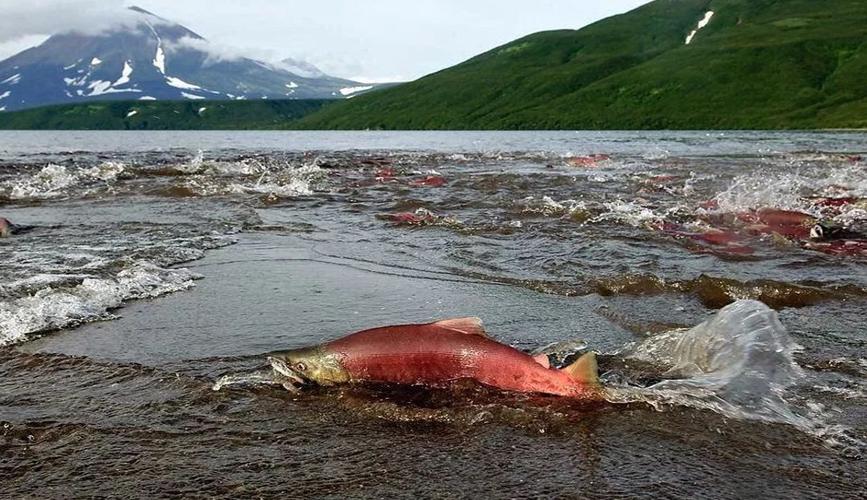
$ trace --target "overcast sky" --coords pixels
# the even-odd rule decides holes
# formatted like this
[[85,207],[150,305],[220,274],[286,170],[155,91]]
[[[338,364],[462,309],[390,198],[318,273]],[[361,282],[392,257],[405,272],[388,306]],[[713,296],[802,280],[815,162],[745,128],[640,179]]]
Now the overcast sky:
[[628,11],[650,0],[608,0],[597,2],[577,0],[321,0],[247,0],[242,2],[230,0],[0,0],[0,60],[41,41],[48,35],[71,27],[81,29],[107,23],[122,16],[123,6],[135,4],[167,19],[181,23],[218,45],[238,48],[255,57],[272,60],[290,57],[307,61],[336,76],[375,81],[410,80],[455,64],[518,37],[541,30],[581,27],[608,16]]

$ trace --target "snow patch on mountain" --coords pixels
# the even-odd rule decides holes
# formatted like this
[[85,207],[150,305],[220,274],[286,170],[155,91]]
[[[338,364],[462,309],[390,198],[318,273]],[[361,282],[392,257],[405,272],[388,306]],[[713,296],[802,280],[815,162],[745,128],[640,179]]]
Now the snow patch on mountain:
[[132,92],[139,93],[142,91],[138,89],[122,89],[114,88],[111,81],[96,80],[90,83],[87,87],[92,90],[89,94],[85,94],[81,91],[78,91],[81,96],[91,97],[114,93],[121,93]]
[[5,84],[14,85],[19,83],[21,79],[21,74],[17,73],[2,81],[0,81],[0,84]]
[[344,96],[349,96],[356,93],[365,91],[375,88],[371,85],[369,86],[363,86],[351,87],[343,88],[339,90],[340,94]]
[[166,80],[167,84],[171,86],[179,89],[190,90],[201,90],[202,87],[184,81],[179,78],[168,76],[167,75]]
[[158,45],[153,63],[160,73],[165,74],[166,69],[166,62],[165,53],[161,45]]
[[113,85],[116,86],[122,85],[130,82],[130,77],[133,72],[133,68],[130,63],[130,61],[125,61],[121,76],[117,81],[115,81]]
[[698,23],[697,28],[690,33],[687,37],[685,43],[687,45],[691,44],[694,38],[699,31],[708,25],[714,15],[714,11],[708,11],[704,16]]
[[[49,37],[40,44],[0,62],[0,94],[7,109],[16,110],[50,104],[75,103],[97,100],[138,98],[143,100],[206,99],[290,98],[309,99],[346,98],[374,87],[366,82],[356,82],[326,75],[307,62],[290,59],[276,63],[269,59],[272,55],[261,52],[262,58],[252,57],[247,50],[239,50],[212,44],[191,30],[138,8],[130,8],[130,22],[85,30],[73,29]],[[14,88],[14,98],[6,93]]]
[[4,99],[10,96],[11,95],[11,91],[8,91],[8,90],[0,94],[0,100]]
[[162,43],[162,40],[157,31],[150,22],[145,21],[145,23],[156,39],[157,45],[155,55],[152,64],[161,74],[165,75],[166,71],[166,58]]

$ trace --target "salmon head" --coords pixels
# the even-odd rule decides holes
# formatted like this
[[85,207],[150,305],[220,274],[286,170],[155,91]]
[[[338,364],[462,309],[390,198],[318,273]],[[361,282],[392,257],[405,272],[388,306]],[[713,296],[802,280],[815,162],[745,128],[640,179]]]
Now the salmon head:
[[314,347],[271,353],[268,358],[273,370],[283,378],[283,385],[289,390],[297,391],[302,387],[310,385],[331,386],[350,382],[350,375],[343,365],[339,356],[326,350],[323,345]]
[[12,232],[12,224],[7,219],[0,217],[0,238],[9,236]]

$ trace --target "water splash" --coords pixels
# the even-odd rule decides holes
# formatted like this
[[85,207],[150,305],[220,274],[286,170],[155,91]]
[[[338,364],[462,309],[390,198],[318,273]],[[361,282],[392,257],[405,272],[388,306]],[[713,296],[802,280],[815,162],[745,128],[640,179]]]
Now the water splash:
[[788,390],[805,379],[805,373],[793,358],[801,348],[789,335],[774,311],[759,301],[741,300],[723,309],[713,318],[693,328],[675,330],[654,336],[621,352],[621,356],[665,368],[664,381],[645,388],[631,387],[612,387],[608,392],[609,400],[616,403],[643,402],[660,409],[666,406],[684,406],[713,411],[729,418],[787,424],[832,443],[846,443],[850,446],[864,446],[857,439],[847,436],[845,428],[828,423],[829,411],[816,403],[798,401]]
[[606,222],[614,222],[626,224],[635,227],[646,227],[648,224],[659,223],[665,219],[664,215],[660,215],[650,208],[642,205],[634,201],[627,201],[620,200],[616,201],[603,203],[605,212],[591,219],[589,222],[594,224]]
[[540,198],[530,196],[519,201],[518,206],[524,214],[539,214],[547,217],[556,216],[568,216],[588,210],[585,202],[571,199],[567,200],[558,201],[548,196],[544,196]]
[[[49,164],[32,176],[24,176],[0,183],[0,194],[12,200],[20,200],[35,199],[39,200],[57,198],[70,194],[74,189],[82,185],[87,188],[112,186],[126,170],[127,166],[121,162],[105,162],[88,168],[70,169],[63,165]],[[84,195],[88,194],[91,189],[86,189]]]
[[845,197],[862,198],[867,197],[867,171],[859,166],[852,165],[835,168],[828,168],[828,164],[824,162],[817,166],[804,165],[796,163],[784,171],[770,172],[764,169],[735,177],[729,186],[715,197],[720,210],[731,212],[741,212],[766,207],[794,210],[821,216],[821,210],[810,202],[810,197]]
[[199,276],[185,269],[164,269],[146,261],[140,261],[121,271],[113,279],[85,278],[75,286],[42,288],[32,295],[6,302],[0,302],[0,346],[26,341],[31,335],[84,323],[114,318],[108,311],[119,307],[126,300],[150,298],[191,288]]
[[282,383],[277,374],[270,368],[251,372],[223,375],[216,380],[212,387],[212,391],[220,391],[227,388],[243,388],[267,386],[280,386]]

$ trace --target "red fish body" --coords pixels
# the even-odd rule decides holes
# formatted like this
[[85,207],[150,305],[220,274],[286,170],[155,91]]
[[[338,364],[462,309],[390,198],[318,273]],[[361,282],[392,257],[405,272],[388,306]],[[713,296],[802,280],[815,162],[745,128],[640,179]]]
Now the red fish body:
[[445,178],[441,176],[433,175],[429,175],[423,178],[412,181],[412,185],[418,187],[440,187],[444,186],[447,182]]
[[588,156],[581,156],[573,157],[568,159],[568,163],[572,166],[577,167],[596,167],[601,162],[605,161],[610,160],[610,156],[605,154],[593,154]]
[[564,370],[549,368],[546,360],[539,359],[487,337],[478,321],[473,319],[459,319],[423,325],[391,326],[362,331],[321,345],[316,348],[275,354],[270,358],[276,370],[289,376],[296,375],[322,384],[322,377],[312,365],[328,364],[328,376],[340,383],[375,382],[408,385],[443,386],[455,381],[468,379],[499,390],[526,393],[536,393],[579,398],[599,399],[601,392],[596,373],[595,357],[588,355]]
[[461,379],[473,379],[482,384],[508,391],[573,396],[588,392],[588,387],[563,371],[547,368],[527,354],[483,336],[444,329],[435,325],[420,325],[409,327],[386,327],[360,332],[324,345],[325,349],[341,357],[344,366],[354,380],[359,380],[408,384],[437,385]]

